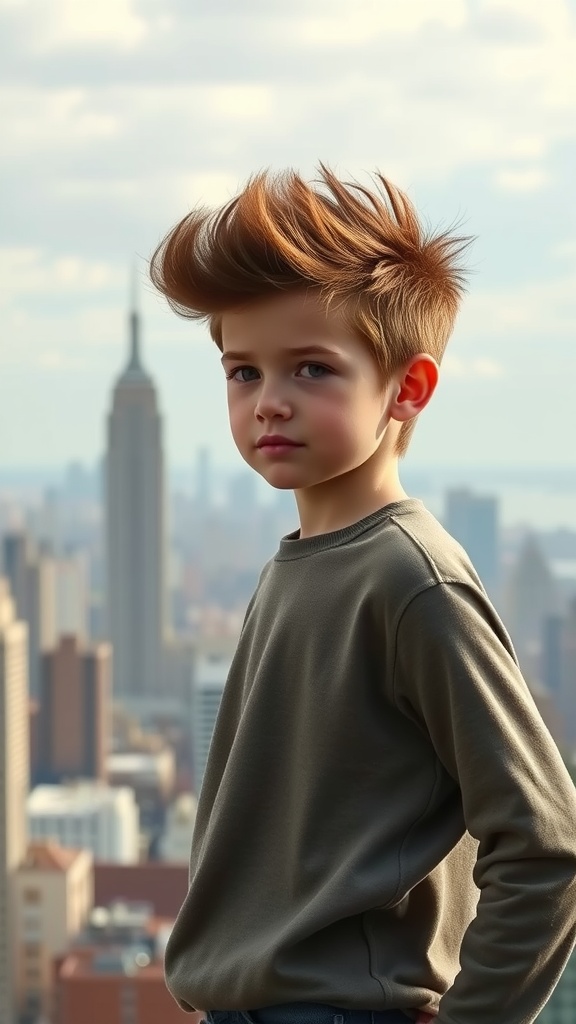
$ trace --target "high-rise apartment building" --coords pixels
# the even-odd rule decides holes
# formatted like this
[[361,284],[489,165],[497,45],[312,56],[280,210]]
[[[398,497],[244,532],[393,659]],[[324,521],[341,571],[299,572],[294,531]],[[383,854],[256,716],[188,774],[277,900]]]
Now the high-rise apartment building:
[[231,662],[227,657],[199,657],[192,683],[190,712],[191,724],[191,742],[193,754],[194,786],[196,793],[200,792],[215,724]]
[[15,953],[14,938],[15,913],[14,890],[15,875],[25,855],[27,844],[26,802],[29,788],[29,763],[27,627],[17,618],[7,579],[0,576],[0,756],[2,760],[0,766],[0,1021],[4,1024],[13,1024],[15,1003],[14,976]]
[[257,477],[255,471],[244,469],[231,476],[228,482],[228,506],[230,514],[237,520],[243,522],[254,523],[258,510]]
[[93,858],[89,851],[65,849],[52,842],[40,843],[31,842],[16,876],[16,951],[15,974],[17,1001],[21,1022],[35,1024],[39,1020],[52,1020],[52,999],[54,979],[54,958],[67,952],[71,942],[83,928],[93,907],[94,887]]
[[561,615],[551,615],[544,618],[542,626],[542,638],[540,662],[540,669],[541,681],[554,699],[558,702],[562,694],[563,671],[563,646],[565,622]]
[[127,787],[111,787],[95,782],[81,782],[70,785],[42,785],[35,788],[28,798],[27,805],[30,836],[35,841],[53,841],[68,849],[87,849],[91,851],[95,859],[124,864],[138,863],[139,857],[139,814],[133,790]]
[[198,449],[197,454],[195,478],[195,492],[194,496],[197,508],[200,513],[204,513],[208,512],[212,504],[213,498],[213,476],[211,462],[211,452],[205,445]]
[[75,634],[81,641],[89,638],[89,593],[88,560],[85,552],[77,551],[57,557],[55,565],[55,602],[56,636]]
[[106,781],[106,758],[109,752],[111,725],[112,658],[110,645],[104,643],[86,648],[73,634],[61,637],[59,647],[43,654],[39,713],[37,735],[37,764],[34,783],[56,783],[76,778]]
[[491,597],[496,595],[499,584],[499,530],[498,501],[494,497],[477,495],[466,489],[455,489],[447,492],[445,505],[444,524],[447,530],[466,550],[483,584]]
[[160,697],[162,693],[163,649],[167,615],[166,555],[166,496],[162,425],[155,385],[141,363],[139,315],[134,308],[130,315],[130,354],[128,364],[115,385],[111,410],[108,421],[105,473],[107,603],[107,635],[112,644],[114,663],[114,695],[116,700]]
[[563,652],[563,682],[565,706],[569,711],[572,724],[572,736],[576,745],[576,596],[569,603],[566,618]]
[[13,531],[5,534],[3,538],[2,555],[3,571],[9,582],[11,595],[15,608],[16,613],[21,620],[25,621],[25,614],[27,603],[27,568],[34,556],[34,548],[28,533],[21,531]]
[[56,635],[55,560],[47,551],[38,551],[32,540],[25,532],[6,533],[3,542],[3,556],[4,572],[8,579],[18,618],[28,624],[28,680],[30,696],[35,697],[39,694],[42,651],[54,645]]
[[504,608],[504,621],[509,630],[522,666],[529,682],[540,675],[544,623],[559,612],[559,597],[558,588],[550,567],[540,546],[534,536],[528,535],[524,541],[507,580]]

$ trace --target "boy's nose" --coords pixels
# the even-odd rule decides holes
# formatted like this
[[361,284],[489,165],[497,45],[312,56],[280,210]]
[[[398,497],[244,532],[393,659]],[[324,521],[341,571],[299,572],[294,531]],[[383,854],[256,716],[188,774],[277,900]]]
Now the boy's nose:
[[269,387],[264,389],[259,393],[255,408],[255,414],[257,418],[264,421],[279,415],[285,417],[290,414],[290,406],[285,397],[279,389],[274,389]]

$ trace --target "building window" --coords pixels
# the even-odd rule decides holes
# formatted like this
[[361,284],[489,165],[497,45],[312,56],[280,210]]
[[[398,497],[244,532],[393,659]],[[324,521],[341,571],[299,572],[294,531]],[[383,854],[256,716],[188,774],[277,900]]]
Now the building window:
[[23,892],[23,898],[25,903],[32,904],[37,904],[41,902],[41,891],[38,889],[26,888]]
[[120,1006],[121,1024],[137,1024],[138,1019],[136,997],[136,992],[133,986],[128,986],[121,989],[120,996]]

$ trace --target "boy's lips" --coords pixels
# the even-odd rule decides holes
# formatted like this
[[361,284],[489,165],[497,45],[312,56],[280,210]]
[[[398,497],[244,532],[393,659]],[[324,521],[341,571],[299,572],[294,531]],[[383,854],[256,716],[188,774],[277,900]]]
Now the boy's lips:
[[300,443],[280,435],[264,435],[257,440],[256,447],[258,448],[271,447],[275,448],[284,447],[298,447],[302,446]]

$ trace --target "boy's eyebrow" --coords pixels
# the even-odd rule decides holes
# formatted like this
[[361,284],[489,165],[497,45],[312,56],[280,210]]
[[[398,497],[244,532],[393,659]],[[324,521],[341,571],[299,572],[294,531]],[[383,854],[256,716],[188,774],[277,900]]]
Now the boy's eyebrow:
[[[341,354],[323,345],[316,344],[309,346],[297,347],[284,349],[283,352],[290,355],[307,355],[320,353],[336,357]],[[246,352],[228,351],[223,354],[220,361],[223,363],[227,360],[248,360],[254,357],[252,353]]]

